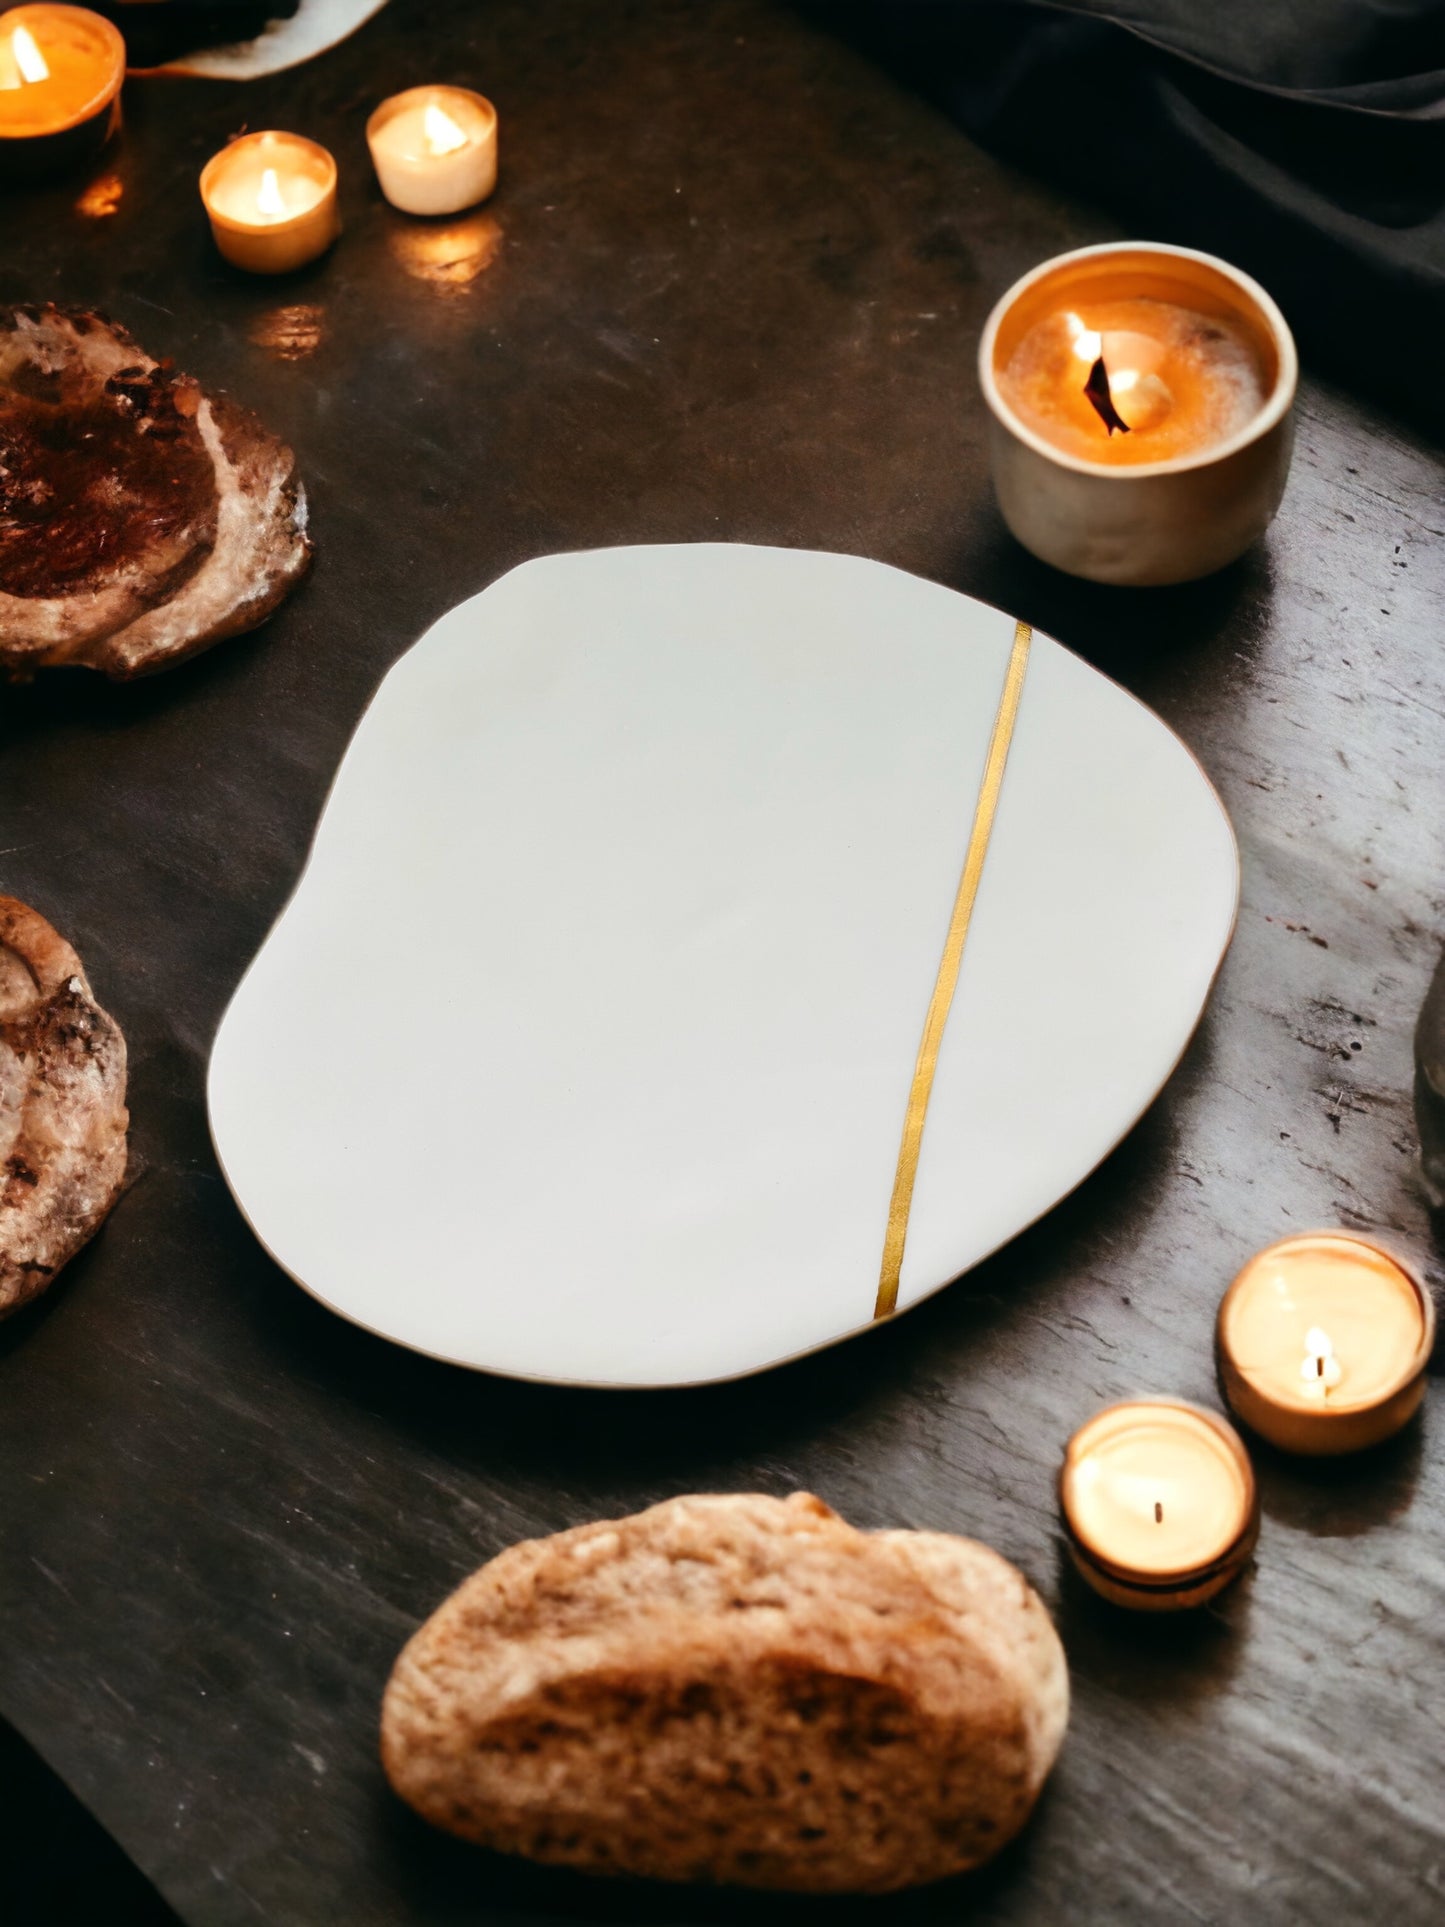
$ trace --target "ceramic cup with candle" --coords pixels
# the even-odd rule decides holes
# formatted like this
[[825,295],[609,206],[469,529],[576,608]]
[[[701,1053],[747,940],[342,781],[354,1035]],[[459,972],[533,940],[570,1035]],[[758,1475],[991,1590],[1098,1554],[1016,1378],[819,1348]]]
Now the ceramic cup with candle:
[[1230,1407],[1252,1430],[1285,1450],[1316,1455],[1338,1454],[1364,1448],[1395,1434],[1413,1415],[1422,1400],[1435,1326],[1434,1302],[1411,1266],[1381,1245],[1351,1232],[1318,1232],[1288,1237],[1254,1256],[1234,1280],[1219,1307],[1217,1339],[1221,1381]]
[[1203,1604],[1239,1573],[1253,1549],[1258,1533],[1258,1497],[1249,1457],[1233,1428],[1220,1416],[1183,1401],[1157,1398],[1116,1403],[1095,1415],[1069,1441],[1060,1475],[1060,1502],[1073,1562],[1088,1584],[1113,1603],[1147,1611],[1176,1610]]
[[92,158],[119,127],[121,90],[125,69],[125,46],[119,31],[106,19],[81,7],[35,3],[0,13],[0,178],[18,179],[52,173]]
[[230,263],[254,273],[282,273],[300,267],[328,249],[339,232],[336,165],[330,153],[319,144],[294,134],[270,130],[238,138],[210,160],[200,176],[200,190],[218,249]]
[[442,215],[460,212],[492,194],[497,178],[497,114],[490,101],[477,92],[453,86],[414,87],[385,101],[370,115],[366,130],[369,149],[386,200],[402,211],[420,215]]
[[1118,243],[1077,250],[1035,268],[1006,293],[987,320],[980,345],[980,382],[990,411],[993,475],[1000,508],[1011,531],[1034,555],[1072,574],[1103,582],[1134,585],[1174,583],[1211,573],[1238,557],[1267,527],[1281,500],[1290,461],[1297,358],[1292,337],[1276,305],[1257,283],[1227,263],[1194,251],[1160,244]]

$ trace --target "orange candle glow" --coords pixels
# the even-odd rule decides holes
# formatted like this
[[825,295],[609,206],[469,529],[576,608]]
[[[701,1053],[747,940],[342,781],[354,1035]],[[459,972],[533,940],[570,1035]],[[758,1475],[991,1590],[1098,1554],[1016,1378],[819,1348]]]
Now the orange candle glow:
[[126,67],[123,37],[109,21],[86,9],[64,5],[37,4],[21,6],[0,14],[0,158],[27,161],[74,159],[97,150],[119,124],[119,95]]
[[999,375],[999,391],[1021,420],[1051,444],[1083,460],[1125,467],[1166,460],[1228,442],[1258,415],[1268,395],[1266,373],[1254,340],[1238,321],[1226,315],[1205,315],[1170,301],[1142,297],[1079,302],[1041,318],[1025,334]]

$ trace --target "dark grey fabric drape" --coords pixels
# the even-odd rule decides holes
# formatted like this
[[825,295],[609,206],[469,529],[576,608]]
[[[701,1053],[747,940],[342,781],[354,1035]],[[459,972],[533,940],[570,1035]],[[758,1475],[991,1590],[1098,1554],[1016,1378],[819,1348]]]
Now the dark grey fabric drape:
[[1279,299],[1308,356],[1340,378],[1385,399],[1421,425],[1445,429],[1445,0],[1007,0],[843,0],[810,10],[932,95],[985,146],[1103,204],[1145,237],[1205,247],[1252,271]]

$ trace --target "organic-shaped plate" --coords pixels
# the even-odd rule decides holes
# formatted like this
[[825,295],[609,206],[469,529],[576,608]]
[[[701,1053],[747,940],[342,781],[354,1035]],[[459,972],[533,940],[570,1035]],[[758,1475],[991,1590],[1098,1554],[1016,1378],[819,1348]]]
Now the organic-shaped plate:
[[213,1049],[209,1097],[214,1138],[230,1186],[264,1246],[297,1281],[346,1318],[417,1350],[499,1373],[602,1385],[674,1385],[750,1373],[865,1329],[892,1298],[904,1310],[981,1260],[1061,1199],[1109,1152],[1160,1090],[1194,1030],[1234,924],[1237,852],[1224,810],[1190,753],[1148,709],[1068,651],[976,601],[870,561],[832,554],[707,545],[610,549],[529,562],[444,617],[388,674],[345,755],[299,886],[235,996]]

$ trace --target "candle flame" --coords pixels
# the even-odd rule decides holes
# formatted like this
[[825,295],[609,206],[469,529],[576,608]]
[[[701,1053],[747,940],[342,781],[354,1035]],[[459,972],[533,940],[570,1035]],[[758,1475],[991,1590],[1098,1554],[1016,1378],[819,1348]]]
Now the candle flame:
[[23,80],[30,83],[42,82],[50,77],[49,67],[31,33],[22,25],[15,28],[11,37],[11,46],[15,62]]
[[257,208],[262,215],[269,218],[284,217],[287,211],[279,186],[277,171],[273,168],[265,168],[263,172],[257,194]]
[[425,140],[430,153],[439,156],[453,152],[467,144],[468,134],[436,103],[429,103],[424,110],[423,121]]
[[1312,1395],[1326,1397],[1330,1389],[1344,1376],[1339,1361],[1335,1358],[1332,1340],[1322,1328],[1312,1326],[1306,1333],[1305,1341],[1306,1355],[1300,1366],[1300,1375],[1306,1381],[1305,1390]]
[[1065,325],[1072,339],[1073,351],[1080,360],[1090,364],[1094,363],[1102,353],[1102,337],[1098,332],[1086,329],[1080,317],[1071,312],[1064,316]]

